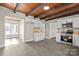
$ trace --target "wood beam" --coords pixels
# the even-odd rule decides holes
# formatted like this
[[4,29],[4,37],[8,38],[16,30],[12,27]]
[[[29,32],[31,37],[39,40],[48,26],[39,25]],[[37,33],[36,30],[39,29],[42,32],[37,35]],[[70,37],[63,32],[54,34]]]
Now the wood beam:
[[49,20],[56,17],[62,16],[62,15],[71,13],[79,10],[79,7],[75,7],[77,8],[74,8],[70,10],[68,10],[64,12],[54,15],[48,18],[45,18],[45,20]]
[[54,17],[47,19],[46,20],[46,21],[55,19],[63,17],[71,16],[72,15],[79,14],[79,6],[77,9],[73,9],[60,14],[54,16]]
[[[0,6],[7,8],[11,10],[14,10],[15,8],[15,6],[11,4],[7,3],[0,3]],[[25,13],[23,12],[18,9],[15,10],[18,12]]]
[[45,16],[40,18],[40,19],[44,19],[50,17],[55,14],[61,13],[68,10],[73,8],[77,6],[79,6],[79,4],[75,3],[71,4],[70,4],[62,8],[60,8],[56,10],[55,10],[49,14],[48,14]]
[[39,5],[31,10],[28,14],[26,12],[26,15],[30,15],[40,8],[46,4],[42,3],[39,3]]
[[45,6],[49,6],[51,8],[48,10],[44,10],[44,8],[43,10],[44,6],[40,9],[39,9],[41,12],[35,15],[34,18],[37,18],[41,15],[51,10],[52,9],[53,9],[62,5],[62,3],[46,3]]
[[63,17],[61,18],[70,16],[74,15],[79,14],[79,11],[77,11],[69,14],[68,14],[57,17],[53,18],[49,20],[44,20],[47,21],[48,21],[60,18]]
[[7,3],[0,3],[0,6],[5,7],[12,10],[16,7],[15,6]]
[[65,3],[63,4],[58,7],[51,9],[48,11],[40,15],[39,14],[39,18],[45,17],[47,15],[53,12],[66,6],[70,4],[69,3]]

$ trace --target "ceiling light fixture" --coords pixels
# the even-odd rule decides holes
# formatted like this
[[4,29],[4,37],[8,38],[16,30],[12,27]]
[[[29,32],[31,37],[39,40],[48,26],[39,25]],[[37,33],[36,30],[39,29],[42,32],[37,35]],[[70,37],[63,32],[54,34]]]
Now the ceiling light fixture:
[[49,10],[51,8],[48,6],[44,6],[43,10],[44,9],[45,10]]

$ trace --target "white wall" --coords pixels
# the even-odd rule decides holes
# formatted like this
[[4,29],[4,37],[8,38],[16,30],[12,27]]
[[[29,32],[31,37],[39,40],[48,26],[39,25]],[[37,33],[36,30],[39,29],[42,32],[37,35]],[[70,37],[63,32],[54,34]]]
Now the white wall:
[[23,16],[25,15],[18,12],[17,13],[13,13],[13,11],[3,7],[0,7],[0,46],[4,46],[5,44],[5,16],[8,16],[17,18],[24,19],[25,16]]
[[4,26],[4,16],[2,15],[6,12],[2,12],[1,8],[0,11],[0,47],[4,46],[5,45],[5,41],[4,32],[5,34],[4,29],[5,29]]

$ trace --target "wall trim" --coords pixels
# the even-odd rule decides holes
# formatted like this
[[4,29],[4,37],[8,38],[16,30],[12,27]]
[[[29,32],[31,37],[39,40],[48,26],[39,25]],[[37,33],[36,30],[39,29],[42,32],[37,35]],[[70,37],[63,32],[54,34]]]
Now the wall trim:
[[33,40],[28,40],[22,41],[25,43],[26,42],[30,42],[34,40],[32,39]]

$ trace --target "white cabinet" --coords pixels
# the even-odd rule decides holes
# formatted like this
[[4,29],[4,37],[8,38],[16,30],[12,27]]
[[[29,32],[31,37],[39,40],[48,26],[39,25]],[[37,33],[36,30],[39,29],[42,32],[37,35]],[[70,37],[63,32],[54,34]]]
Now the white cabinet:
[[61,20],[58,20],[57,23],[57,28],[62,28],[62,25]]
[[68,23],[73,22],[73,19],[66,19],[67,24]]
[[62,24],[65,24],[67,21],[64,19],[59,19],[57,23],[58,25],[57,26],[58,28],[62,28]]
[[[72,22],[73,24],[73,32],[74,30],[73,37],[73,45],[77,47],[79,47],[79,17],[72,17],[74,18],[70,17],[72,18],[69,17],[68,18],[64,18],[60,19],[57,20],[57,28],[62,28],[62,24],[64,24]],[[59,33],[57,33],[56,37],[56,41],[59,42],[61,42],[61,34]]]
[[40,33],[33,33],[33,35],[34,39],[33,39],[35,42],[40,41],[41,36]]
[[34,41],[37,42],[45,39],[44,38],[44,37],[42,33],[36,33],[32,34],[34,35]]
[[79,28],[79,17],[75,18],[73,18],[73,27],[75,28]]
[[[78,30],[79,26],[79,17],[75,17],[77,18],[73,18],[73,27],[74,29],[75,27],[74,32],[79,33],[79,28]],[[73,38],[74,36],[74,40],[73,45],[77,47],[79,47],[79,34],[74,34]]]
[[60,33],[57,33],[56,38],[56,42],[61,42],[60,38],[61,39]]
[[79,35],[74,35],[73,41],[73,45],[77,47],[79,47]]
[[40,32],[33,32],[33,38],[35,42],[39,41],[44,40],[45,36],[45,24],[42,24],[38,27],[40,28]]
[[75,29],[74,31],[73,40],[73,45],[77,47],[79,47],[79,29]]
[[36,24],[35,22],[34,27],[40,28],[37,32],[33,32],[33,39],[35,42],[39,41],[44,40],[45,36],[45,24],[41,22],[37,23]]
[[59,29],[58,28],[62,28],[62,24],[64,24],[68,21],[66,19],[62,19],[60,20],[59,18],[57,25],[57,30],[56,33],[57,31],[56,36],[56,40],[57,42],[61,42],[61,33],[59,31],[61,30]]
[[67,19],[62,19],[61,22],[62,24],[66,24],[67,23]]

